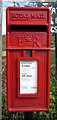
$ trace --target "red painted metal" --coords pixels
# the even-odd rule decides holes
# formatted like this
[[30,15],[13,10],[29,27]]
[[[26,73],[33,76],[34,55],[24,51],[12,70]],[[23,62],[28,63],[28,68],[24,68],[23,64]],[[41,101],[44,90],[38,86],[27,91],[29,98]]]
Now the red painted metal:
[[[25,7],[8,7],[6,11],[6,55],[7,73],[7,102],[8,110],[12,112],[23,111],[45,111],[49,110],[50,106],[50,10],[47,8],[43,8]],[[38,64],[37,68],[38,66],[37,72],[38,74],[37,81],[38,90],[37,94],[20,94],[20,61],[22,60],[28,60],[30,61],[35,60],[39,63]],[[31,57],[29,54],[27,57],[27,50],[30,50],[32,54]]]

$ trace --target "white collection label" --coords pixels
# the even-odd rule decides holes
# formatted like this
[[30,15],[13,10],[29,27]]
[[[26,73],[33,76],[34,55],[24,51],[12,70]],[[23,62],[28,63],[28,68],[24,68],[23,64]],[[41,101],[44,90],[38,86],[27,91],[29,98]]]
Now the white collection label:
[[29,61],[20,61],[20,94],[33,94],[37,93],[37,75],[38,77],[37,72],[37,63],[38,65],[37,61],[31,61],[27,60]]

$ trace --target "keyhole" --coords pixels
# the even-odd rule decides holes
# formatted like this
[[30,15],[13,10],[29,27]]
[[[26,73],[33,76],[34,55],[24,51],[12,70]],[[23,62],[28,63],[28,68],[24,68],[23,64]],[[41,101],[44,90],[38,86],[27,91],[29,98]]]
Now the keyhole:
[[26,57],[32,57],[32,50],[27,50],[26,53]]

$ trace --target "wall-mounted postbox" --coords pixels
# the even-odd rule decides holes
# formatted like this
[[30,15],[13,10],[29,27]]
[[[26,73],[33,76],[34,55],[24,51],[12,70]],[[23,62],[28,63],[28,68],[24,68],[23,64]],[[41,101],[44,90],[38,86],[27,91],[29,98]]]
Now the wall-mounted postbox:
[[11,111],[46,111],[49,109],[50,95],[50,10],[47,8],[35,8],[19,7],[8,7],[6,13],[6,35],[6,44],[7,66],[7,98],[8,110]]

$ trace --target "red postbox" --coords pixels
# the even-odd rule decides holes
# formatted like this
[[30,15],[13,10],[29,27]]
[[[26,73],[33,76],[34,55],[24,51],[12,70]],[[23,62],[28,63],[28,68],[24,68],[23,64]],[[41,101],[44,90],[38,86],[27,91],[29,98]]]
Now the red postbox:
[[47,8],[43,8],[25,7],[8,7],[6,13],[6,35],[6,52],[7,74],[7,102],[8,110],[13,112],[22,111],[45,111],[49,110],[50,104],[50,10]]

